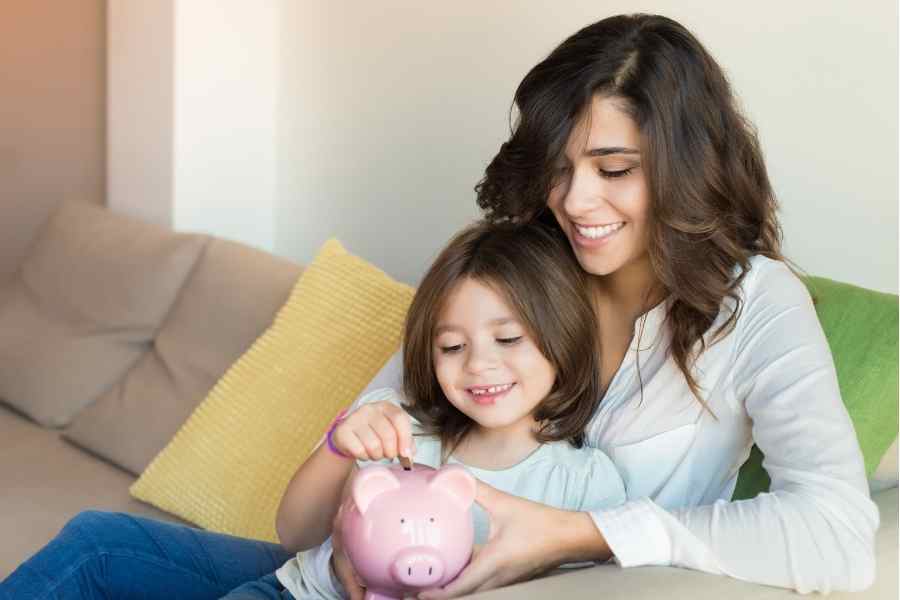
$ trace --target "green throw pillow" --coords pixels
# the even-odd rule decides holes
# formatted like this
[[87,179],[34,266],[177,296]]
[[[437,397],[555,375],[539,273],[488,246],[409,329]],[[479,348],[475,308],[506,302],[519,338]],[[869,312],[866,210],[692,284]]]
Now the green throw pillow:
[[[854,425],[864,458],[867,476],[872,474],[898,433],[898,296],[869,290],[819,277],[808,277],[803,280],[816,302],[816,311],[828,341],[835,363],[842,398]],[[762,465],[763,454],[754,446],[748,459],[740,471],[733,499],[751,498],[769,489],[770,480]]]

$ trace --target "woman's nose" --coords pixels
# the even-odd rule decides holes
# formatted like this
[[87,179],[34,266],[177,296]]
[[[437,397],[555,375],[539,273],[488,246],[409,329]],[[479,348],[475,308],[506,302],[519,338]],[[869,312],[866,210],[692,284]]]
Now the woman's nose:
[[563,207],[567,215],[574,219],[584,216],[606,203],[603,196],[603,186],[596,176],[576,168],[572,173],[567,190],[563,198]]

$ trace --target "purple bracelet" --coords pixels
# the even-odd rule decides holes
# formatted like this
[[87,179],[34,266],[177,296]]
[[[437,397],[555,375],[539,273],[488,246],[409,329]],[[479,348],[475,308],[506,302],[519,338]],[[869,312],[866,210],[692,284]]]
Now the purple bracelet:
[[345,454],[336,447],[333,441],[333,434],[337,426],[340,424],[347,413],[347,409],[344,409],[339,412],[330,425],[326,435],[326,441],[328,449],[334,454],[343,458],[350,459],[352,457]]

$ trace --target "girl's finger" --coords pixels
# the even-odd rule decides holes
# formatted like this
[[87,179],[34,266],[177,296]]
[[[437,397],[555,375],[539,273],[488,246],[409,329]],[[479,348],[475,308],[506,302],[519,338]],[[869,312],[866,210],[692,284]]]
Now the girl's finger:
[[384,456],[380,438],[376,432],[370,427],[366,425],[356,430],[356,435],[365,448],[367,456],[363,459],[376,461],[381,460]]
[[364,458],[369,454],[362,442],[354,432],[350,432],[342,433],[335,432],[334,439],[334,443],[339,450],[348,456],[355,458]]
[[413,458],[415,451],[415,445],[412,433],[412,422],[408,414],[401,409],[397,408],[396,410],[391,411],[386,415],[390,420],[395,431],[398,441],[398,454],[405,457]]
[[383,451],[384,458],[394,459],[398,454],[398,444],[397,433],[390,419],[384,414],[382,417],[376,420],[371,423],[371,428],[378,435]]

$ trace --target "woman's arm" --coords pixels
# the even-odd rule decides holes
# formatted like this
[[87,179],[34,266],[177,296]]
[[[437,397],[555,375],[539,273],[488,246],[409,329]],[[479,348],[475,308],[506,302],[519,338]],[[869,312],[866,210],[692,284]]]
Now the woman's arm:
[[710,505],[667,512],[648,498],[630,501],[618,508],[587,513],[573,513],[537,506],[480,485],[478,500],[492,516],[491,539],[454,583],[421,597],[431,599],[450,598],[519,581],[565,562],[606,559],[613,554],[622,566],[657,565],[679,566],[802,591],[857,590],[869,587],[874,577],[874,533],[878,525],[878,510],[869,498],[862,457],[855,434],[840,396],[831,355],[813,307],[802,283],[782,264],[768,270],[754,288],[759,292],[749,299],[735,335],[740,335],[734,366],[736,391],[753,423],[753,438],[765,455],[764,465],[772,480],[770,491],[750,500],[731,502],[722,500]]
[[750,500],[727,502],[667,512],[648,499],[633,501],[616,510],[593,513],[594,520],[623,566],[666,564],[733,576],[743,580],[796,589],[800,592],[865,589],[874,579],[874,533],[878,524],[877,508],[869,498],[862,457],[851,421],[842,402],[830,351],[805,287],[783,264],[777,263],[760,272],[737,329],[737,345],[733,368],[736,397],[743,401],[752,424],[753,439],[765,455],[764,466],[771,478],[770,491]]

